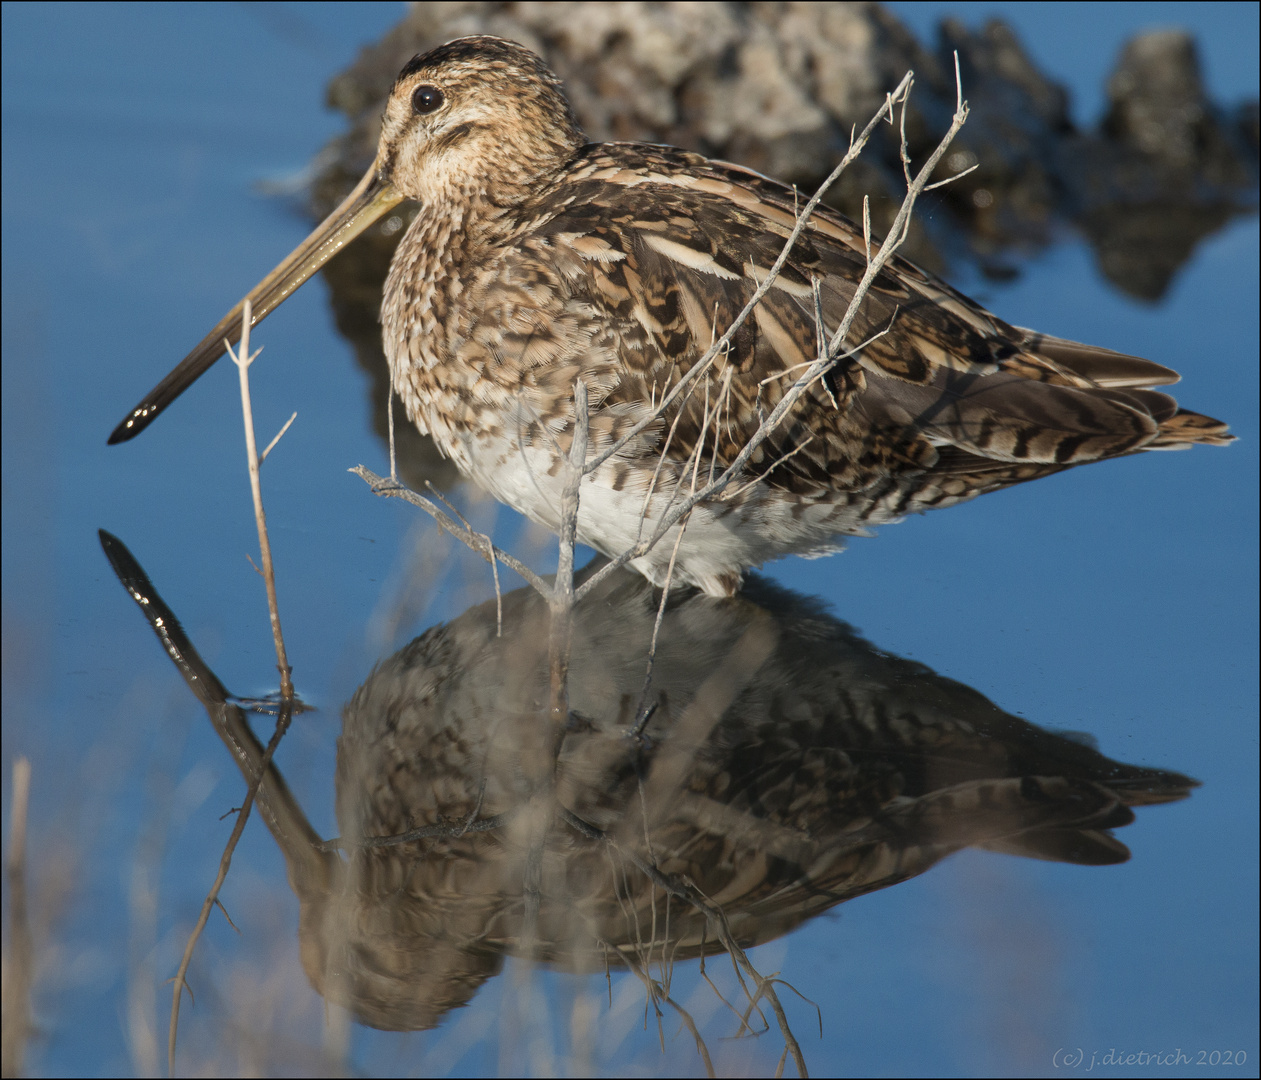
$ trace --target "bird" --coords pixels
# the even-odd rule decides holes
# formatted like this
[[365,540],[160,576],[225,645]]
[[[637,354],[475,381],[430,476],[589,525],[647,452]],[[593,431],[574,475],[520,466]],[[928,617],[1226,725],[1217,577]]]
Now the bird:
[[[744,168],[664,145],[588,142],[557,78],[536,54],[510,39],[479,36],[455,39],[407,62],[386,100],[376,159],[349,197],[249,295],[256,324],[364,229],[407,199],[420,205],[393,257],[380,312],[392,384],[409,418],[467,478],[527,517],[559,532],[568,458],[575,438],[579,381],[588,400],[587,461],[616,448],[579,485],[576,539],[612,559],[639,543],[630,565],[655,585],[693,586],[712,596],[733,596],[751,568],[790,554],[819,557],[880,525],[1090,462],[1142,452],[1230,443],[1227,424],[1181,407],[1156,387],[1179,381],[1178,373],[1155,362],[1008,324],[940,279],[896,254],[873,280],[834,366],[806,389],[723,490],[696,504],[667,530],[661,523],[680,502],[729,467],[839,324],[868,265],[864,228],[823,205],[813,212],[770,288],[729,342],[683,390],[667,396],[731,325],[780,256],[803,201],[798,190]],[[112,433],[111,444],[133,437],[240,337],[240,303]]]

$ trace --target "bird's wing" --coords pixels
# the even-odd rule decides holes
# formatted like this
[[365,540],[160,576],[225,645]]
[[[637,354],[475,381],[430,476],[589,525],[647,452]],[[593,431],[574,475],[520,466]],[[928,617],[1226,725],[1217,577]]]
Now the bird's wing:
[[[846,341],[853,353],[812,386],[750,464],[750,470],[779,487],[799,492],[882,487],[895,478],[925,475],[940,467],[952,501],[1080,463],[1165,445],[1224,441],[1224,424],[1179,410],[1176,401],[1150,387],[1176,381],[1177,374],[1152,362],[1019,329],[998,319],[932,275],[896,257],[876,278]],[[768,274],[794,224],[798,194],[763,177],[676,150],[609,143],[595,148],[542,198],[549,204],[520,246],[521,258],[548,269],[573,316],[612,366],[598,396],[601,407],[633,415],[661,397],[725,330]],[[703,468],[728,464],[819,351],[816,288],[826,335],[836,331],[867,264],[862,232],[835,211],[819,210],[766,296],[681,406],[669,409],[656,429],[656,451],[667,437],[676,460],[698,453]]]

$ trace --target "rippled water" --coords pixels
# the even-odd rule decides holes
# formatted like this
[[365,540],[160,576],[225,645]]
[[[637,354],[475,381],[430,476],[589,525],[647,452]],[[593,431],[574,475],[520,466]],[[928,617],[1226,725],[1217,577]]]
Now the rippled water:
[[[217,674],[239,695],[268,693],[275,677],[262,586],[245,557],[255,550],[233,369],[220,365],[134,444],[107,449],[103,440],[125,409],[308,229],[295,204],[305,164],[341,122],[319,108],[325,80],[398,17],[393,4],[350,8],[4,8],[4,737],[6,823],[11,760],[20,752],[33,760],[30,848],[33,914],[41,960],[32,1073],[143,1072],[161,1063],[167,983],[215,868],[241,788],[232,762],[101,556],[96,529],[108,528],[132,549]],[[1035,724],[1090,733],[1110,758],[1189,774],[1204,783],[1186,802],[1144,810],[1118,835],[1135,854],[1124,866],[1079,867],[968,850],[907,883],[853,901],[752,952],[762,972],[779,971],[822,1009],[822,1040],[811,1007],[789,1001],[789,1014],[815,1073],[1056,1073],[1055,1051],[1184,1052],[1200,1075],[1235,1071],[1195,1065],[1201,1052],[1245,1050],[1256,1063],[1256,459],[1258,232],[1254,216],[1205,241],[1160,306],[1141,305],[1110,290],[1072,236],[1000,287],[958,267],[954,280],[1009,321],[1147,356],[1182,371],[1184,404],[1232,422],[1239,444],[1092,466],[893,527],[829,560],[775,563],[772,580],[822,602],[881,651],[922,662]],[[320,711],[299,717],[279,760],[317,831],[335,835],[330,785],[340,709],[377,661],[428,628],[493,595],[490,572],[404,506],[374,498],[346,469],[360,463],[384,472],[386,451],[371,431],[366,382],[334,329],[319,284],[305,289],[262,328],[253,402],[264,440],[296,409],[299,418],[263,470],[284,625],[298,688]],[[181,1037],[188,1068],[313,1072],[323,1010],[298,966],[297,916],[275,843],[252,821],[222,897],[242,937],[215,916],[200,947]],[[615,975],[608,1008],[603,978],[540,975],[546,995],[527,995],[524,965],[515,962],[436,1032],[417,1036],[353,1030],[349,1056],[363,1072],[563,1070],[575,1017],[595,1012],[594,1067],[610,1072],[700,1069],[690,1038],[667,1019],[664,1059],[636,981]],[[705,1020],[720,1071],[771,1071],[779,1041],[740,1042],[693,966],[680,965],[674,990]],[[460,505],[501,544],[547,569],[551,542],[464,490]],[[1256,32],[1194,7],[1209,66]],[[1045,62],[1088,100],[1106,73],[1083,51],[1080,70]],[[1136,9],[1120,7],[1093,38],[1139,29]]]

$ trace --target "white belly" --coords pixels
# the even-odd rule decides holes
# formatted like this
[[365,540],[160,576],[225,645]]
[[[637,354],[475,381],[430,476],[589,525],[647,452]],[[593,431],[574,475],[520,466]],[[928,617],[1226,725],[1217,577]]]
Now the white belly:
[[[697,504],[687,521],[670,527],[651,550],[628,563],[656,585],[663,586],[673,557],[672,585],[695,585],[710,595],[727,596],[738,590],[744,570],[791,553],[817,557],[843,548],[842,534],[865,532],[844,496],[829,502],[807,502],[758,482],[743,489],[737,480],[728,490],[740,491],[733,499]],[[471,434],[455,438],[449,430],[435,433],[438,443],[461,471],[498,499],[534,521],[559,532],[563,477],[555,451],[517,444],[502,437]],[[608,464],[582,482],[579,499],[578,540],[611,558],[654,536],[661,520],[691,492],[690,479],[676,492],[676,481],[663,482],[645,499],[651,480],[651,469],[615,490],[612,479],[617,471]]]

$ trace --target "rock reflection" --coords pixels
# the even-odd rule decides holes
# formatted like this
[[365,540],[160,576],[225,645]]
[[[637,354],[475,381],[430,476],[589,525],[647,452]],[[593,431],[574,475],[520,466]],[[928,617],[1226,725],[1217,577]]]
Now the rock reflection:
[[[658,594],[637,574],[610,578],[576,610],[568,679],[570,720],[561,733],[549,727],[548,607],[526,588],[504,596],[501,637],[494,600],[424,634],[378,666],[344,710],[335,786],[342,855],[320,842],[274,767],[259,788],[259,809],[282,849],[301,909],[302,962],[315,988],[371,1026],[397,1030],[428,1028],[468,1001],[509,955],[532,957],[570,971],[629,966],[637,972],[725,949],[720,934],[744,948],[771,940],[844,900],[907,880],[963,846],[1089,866],[1123,862],[1130,853],[1109,831],[1133,821],[1132,807],[1182,799],[1196,783],[1182,774],[1118,764],[1077,738],[1052,733],[1005,713],[974,690],[875,648],[813,601],[753,577],[740,597],[721,601],[691,593],[670,598],[661,627],[649,691],[643,691]],[[101,535],[115,570],[149,617],[247,777],[256,774],[262,751],[238,707],[202,662],[125,547]]]

